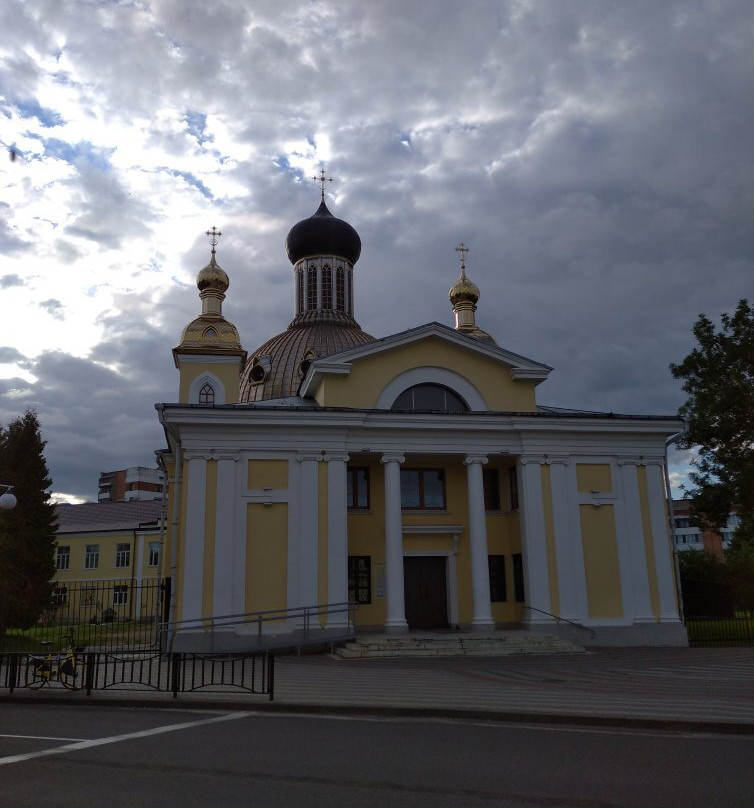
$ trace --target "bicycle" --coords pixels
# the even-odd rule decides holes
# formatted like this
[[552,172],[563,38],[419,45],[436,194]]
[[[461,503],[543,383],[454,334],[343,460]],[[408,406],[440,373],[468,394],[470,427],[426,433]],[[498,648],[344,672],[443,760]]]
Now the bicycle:
[[76,683],[80,665],[80,661],[77,652],[81,652],[84,648],[79,648],[74,645],[74,638],[73,631],[71,628],[64,638],[67,642],[64,652],[53,653],[49,652],[46,657],[31,657],[28,664],[32,671],[32,680],[27,686],[31,688],[40,688],[46,686],[51,686],[52,681],[57,681],[66,688],[74,690],[79,689]]

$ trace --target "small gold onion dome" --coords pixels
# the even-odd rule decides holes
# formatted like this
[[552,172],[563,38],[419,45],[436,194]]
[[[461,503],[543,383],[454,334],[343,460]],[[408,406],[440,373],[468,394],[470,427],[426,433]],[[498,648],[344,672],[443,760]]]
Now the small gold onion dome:
[[217,263],[213,252],[210,262],[198,273],[197,280],[197,286],[200,291],[207,289],[212,289],[220,292],[224,294],[227,290],[229,286],[229,279],[226,273]]
[[449,295],[450,302],[455,306],[458,302],[467,301],[476,304],[480,295],[479,289],[475,283],[468,279],[462,270],[461,278],[450,288]]

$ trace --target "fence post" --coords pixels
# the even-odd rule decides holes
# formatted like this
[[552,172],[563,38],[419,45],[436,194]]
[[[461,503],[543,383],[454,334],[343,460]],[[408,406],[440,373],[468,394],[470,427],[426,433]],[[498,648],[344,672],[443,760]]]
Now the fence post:
[[180,671],[181,653],[171,653],[171,663],[170,667],[171,671],[171,686],[173,697],[176,700],[180,685]]
[[96,652],[87,652],[85,656],[84,669],[84,678],[85,682],[84,686],[89,697],[94,686],[95,678]]
[[18,655],[12,652],[9,656],[9,665],[8,672],[9,688],[11,695],[14,691],[15,685],[16,684],[18,660]]
[[269,700],[272,701],[274,700],[274,663],[275,657],[274,652],[268,652],[268,678]]

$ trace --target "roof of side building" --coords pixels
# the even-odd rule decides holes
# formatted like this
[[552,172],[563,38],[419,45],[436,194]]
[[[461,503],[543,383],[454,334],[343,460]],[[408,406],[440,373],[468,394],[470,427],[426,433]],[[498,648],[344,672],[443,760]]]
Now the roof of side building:
[[58,534],[110,530],[132,530],[144,525],[156,522],[161,516],[163,505],[161,500],[153,500],[141,501],[136,500],[124,502],[107,503],[60,504],[56,506],[56,515],[58,523]]

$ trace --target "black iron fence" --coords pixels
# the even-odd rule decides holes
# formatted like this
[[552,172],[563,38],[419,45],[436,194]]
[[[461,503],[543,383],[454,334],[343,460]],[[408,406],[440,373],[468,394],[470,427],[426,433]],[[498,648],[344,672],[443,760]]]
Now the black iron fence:
[[170,594],[170,581],[121,579],[123,580],[55,582],[53,587],[49,608],[40,615],[36,625],[23,629],[10,626],[0,636],[0,651],[57,651],[68,645],[72,634],[74,647],[112,651],[121,649],[144,650],[159,648],[161,626],[166,620]]
[[171,693],[175,699],[181,692],[239,692],[267,696],[271,702],[274,698],[274,654],[270,652],[229,655],[206,655],[190,653],[130,652],[78,651],[71,646],[62,651],[39,654],[13,652],[0,654],[0,686],[10,692],[40,690],[48,691],[61,690],[80,691],[90,697],[94,691],[155,691]]
[[693,647],[721,647],[754,646],[754,612],[738,612],[733,616],[728,618],[716,617],[686,617],[685,622],[689,643]]

